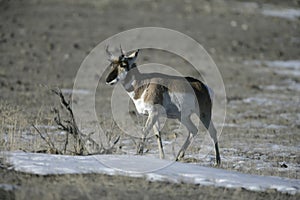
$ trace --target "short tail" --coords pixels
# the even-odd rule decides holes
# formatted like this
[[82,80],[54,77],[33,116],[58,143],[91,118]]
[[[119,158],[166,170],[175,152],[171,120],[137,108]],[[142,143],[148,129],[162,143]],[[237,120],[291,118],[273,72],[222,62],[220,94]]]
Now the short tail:
[[[213,103],[214,97],[214,93],[212,89],[205,84],[201,82],[201,81],[191,77],[185,77],[186,80],[190,83],[193,88],[195,93],[197,96],[197,98],[201,97],[199,96],[206,97],[208,91],[209,98],[209,102],[208,100],[208,98],[204,98],[210,105],[207,109],[211,109],[211,107]],[[200,101],[201,103],[203,99],[198,99],[198,104]],[[197,95],[198,92],[200,92],[201,93]]]

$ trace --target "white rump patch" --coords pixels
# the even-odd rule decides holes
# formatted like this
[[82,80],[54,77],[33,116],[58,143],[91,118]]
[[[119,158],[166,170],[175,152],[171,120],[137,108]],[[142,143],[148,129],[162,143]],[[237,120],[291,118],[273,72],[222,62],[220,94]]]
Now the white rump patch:
[[207,89],[208,89],[209,95],[211,99],[212,103],[214,99],[214,91],[211,89],[213,88],[211,88],[206,85]]

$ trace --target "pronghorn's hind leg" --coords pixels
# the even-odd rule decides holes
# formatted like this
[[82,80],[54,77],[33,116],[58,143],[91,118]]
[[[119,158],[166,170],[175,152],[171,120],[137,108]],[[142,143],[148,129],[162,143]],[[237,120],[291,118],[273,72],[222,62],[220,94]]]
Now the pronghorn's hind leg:
[[215,149],[216,161],[216,165],[220,165],[221,161],[219,152],[218,143],[217,132],[211,119],[212,107],[212,98],[213,94],[210,93],[210,90],[206,85],[199,81],[189,77],[187,77],[187,79],[190,83],[193,88],[198,101],[198,109],[196,113],[205,127],[208,131],[214,143]]
[[177,161],[183,158],[186,150],[192,141],[192,140],[197,133],[198,131],[196,127],[192,121],[191,122],[190,116],[187,117],[181,120],[181,122],[188,130],[189,134],[180,150],[179,151],[176,157],[176,161]]
[[217,132],[213,123],[211,119],[211,114],[210,110],[208,113],[201,113],[200,118],[205,127],[208,131],[214,143],[215,149],[215,165],[220,165],[221,161],[221,160],[219,152],[218,143]]

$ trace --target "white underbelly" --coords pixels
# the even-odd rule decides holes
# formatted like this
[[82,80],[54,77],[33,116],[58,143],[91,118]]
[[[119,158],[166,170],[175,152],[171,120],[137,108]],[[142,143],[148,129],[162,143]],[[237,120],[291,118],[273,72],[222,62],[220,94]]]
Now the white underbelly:
[[141,114],[149,114],[149,112],[153,109],[153,105],[149,104],[144,101],[144,98],[145,92],[143,93],[139,99],[134,99],[134,97],[135,93],[133,92],[129,92],[131,93],[128,93],[132,100],[135,106],[138,113]]

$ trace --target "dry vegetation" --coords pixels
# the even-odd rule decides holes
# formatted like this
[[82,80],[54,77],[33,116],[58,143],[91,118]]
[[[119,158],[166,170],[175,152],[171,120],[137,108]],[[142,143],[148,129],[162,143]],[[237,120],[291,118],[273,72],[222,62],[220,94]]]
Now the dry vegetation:
[[59,88],[57,89],[51,89],[52,93],[58,97],[60,101],[60,107],[58,108],[56,107],[52,108],[52,112],[54,115],[54,121],[56,125],[58,130],[62,131],[64,136],[64,142],[54,142],[54,138],[58,136],[52,134],[52,137],[45,130],[44,134],[34,125],[32,125],[41,138],[44,140],[48,147],[47,151],[48,153],[61,154],[81,155],[98,154],[108,154],[116,151],[116,146],[121,136],[114,138],[112,132],[114,128],[112,124],[110,131],[106,131],[105,135],[109,144],[108,148],[104,146],[101,142],[97,142],[90,137],[94,132],[88,133],[84,133],[79,129],[73,113],[70,97],[69,96],[68,100]]

